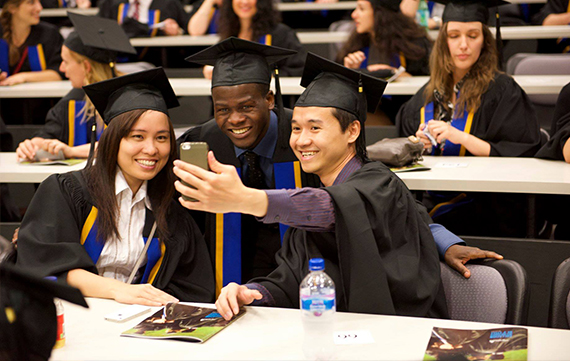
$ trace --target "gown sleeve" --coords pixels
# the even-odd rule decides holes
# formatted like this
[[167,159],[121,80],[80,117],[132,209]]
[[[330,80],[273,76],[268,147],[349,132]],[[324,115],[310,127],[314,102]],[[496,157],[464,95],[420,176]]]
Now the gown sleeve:
[[550,131],[551,139],[537,152],[536,157],[541,158],[560,160],[564,160],[563,151],[564,146],[570,137],[570,84],[567,84],[561,91],[557,101]]
[[539,13],[536,14],[532,19],[532,23],[536,25],[541,25],[548,15],[553,14],[557,14],[566,12],[568,7],[568,0],[548,0],[542,8]]
[[81,210],[86,205],[81,196],[82,190],[71,180],[71,176],[63,174],[50,176],[40,185],[33,198],[23,219],[19,233],[17,255],[17,265],[41,277],[52,275],[66,280],[68,271],[74,269],[84,269],[93,273],[97,274],[96,267],[80,242],[81,234]]
[[176,218],[175,223],[170,220],[169,225],[175,234],[173,236],[176,249],[180,249],[181,253],[176,255],[178,262],[171,271],[172,275],[167,284],[160,288],[166,292],[175,296],[181,301],[204,302],[213,302],[215,294],[214,272],[204,239],[198,227],[189,214],[182,207],[177,204],[173,204],[173,214]]
[[496,80],[496,84],[483,97],[480,113],[477,117],[478,127],[484,124],[488,126],[486,130],[475,131],[475,135],[488,142],[491,146],[490,156],[504,156],[508,157],[527,156],[533,157],[540,147],[540,130],[534,109],[529,98],[519,85],[511,78],[505,75],[501,75]]
[[406,137],[411,135],[415,135],[420,123],[421,115],[421,109],[424,105],[424,98],[423,94],[425,89],[425,85],[407,102],[401,107],[396,117],[396,127],[398,131],[398,135],[401,137]]
[[63,43],[63,39],[56,27],[50,24],[45,24],[49,26],[49,35],[45,34],[43,35],[47,35],[43,49],[45,56],[46,66],[46,70],[53,70],[57,72],[64,80],[65,78],[64,74],[60,73],[59,68],[61,64],[62,60],[61,55],[61,51]]

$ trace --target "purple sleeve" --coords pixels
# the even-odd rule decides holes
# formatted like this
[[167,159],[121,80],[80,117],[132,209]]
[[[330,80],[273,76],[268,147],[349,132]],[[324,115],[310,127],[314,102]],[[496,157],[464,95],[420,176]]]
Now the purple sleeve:
[[275,301],[270,292],[265,287],[258,283],[246,283],[248,284],[243,285],[252,290],[256,290],[260,292],[263,296],[261,300],[255,300],[249,305],[254,306],[268,306],[270,307],[275,305]]
[[293,227],[315,232],[329,232],[334,230],[335,224],[335,218],[333,202],[328,192],[317,188],[298,188],[300,189],[288,190],[283,189],[275,190],[265,190],[268,197],[268,209],[265,217],[258,219],[266,223],[281,223]]

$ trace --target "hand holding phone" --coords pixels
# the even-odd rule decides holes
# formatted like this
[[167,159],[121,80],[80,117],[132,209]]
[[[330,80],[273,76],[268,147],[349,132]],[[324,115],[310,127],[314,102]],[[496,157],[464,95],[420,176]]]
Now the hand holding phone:
[[[209,170],[209,167],[207,157],[209,149],[207,143],[203,142],[185,142],[180,144],[180,159],[185,162],[191,164],[198,166],[206,170]],[[198,200],[182,195],[183,199],[194,202]],[[183,181],[181,182],[185,185],[193,188],[195,188]]]
[[432,146],[436,147],[437,146],[437,142],[436,140],[430,132],[428,128],[427,123],[423,130],[423,132],[430,141],[432,145]]

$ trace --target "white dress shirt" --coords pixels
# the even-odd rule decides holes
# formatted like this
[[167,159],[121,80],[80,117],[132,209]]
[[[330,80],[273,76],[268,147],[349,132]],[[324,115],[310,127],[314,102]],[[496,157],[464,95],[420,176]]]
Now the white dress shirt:
[[[139,0],[139,16],[138,21],[144,24],[148,24],[148,12],[150,8],[150,6],[153,0]],[[132,18],[135,10],[135,6],[134,4],[135,0],[129,0],[129,7],[127,16]]]
[[[118,212],[116,222],[120,238],[118,239],[114,236],[106,241],[101,254],[96,265],[100,276],[116,279],[126,283],[144,247],[143,232],[145,220],[146,211],[145,207],[151,209],[150,201],[147,196],[147,181],[144,181],[140,188],[134,196],[121,170],[118,167],[115,182],[115,190],[118,208]],[[146,254],[141,265],[146,264]]]

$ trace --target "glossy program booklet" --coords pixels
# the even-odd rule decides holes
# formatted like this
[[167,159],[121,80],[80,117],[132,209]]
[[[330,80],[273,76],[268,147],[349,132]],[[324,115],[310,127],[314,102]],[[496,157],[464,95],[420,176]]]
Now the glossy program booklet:
[[122,333],[121,336],[156,339],[174,339],[195,342],[204,342],[222,330],[245,313],[243,308],[237,316],[227,322],[214,308],[200,307],[177,303],[169,303],[163,308],[144,320],[134,327]]
[[423,360],[452,360],[456,361],[465,360],[527,360],[527,348],[528,334],[527,329],[520,327],[510,327],[490,329],[474,330],[449,329],[445,328],[434,327]]

